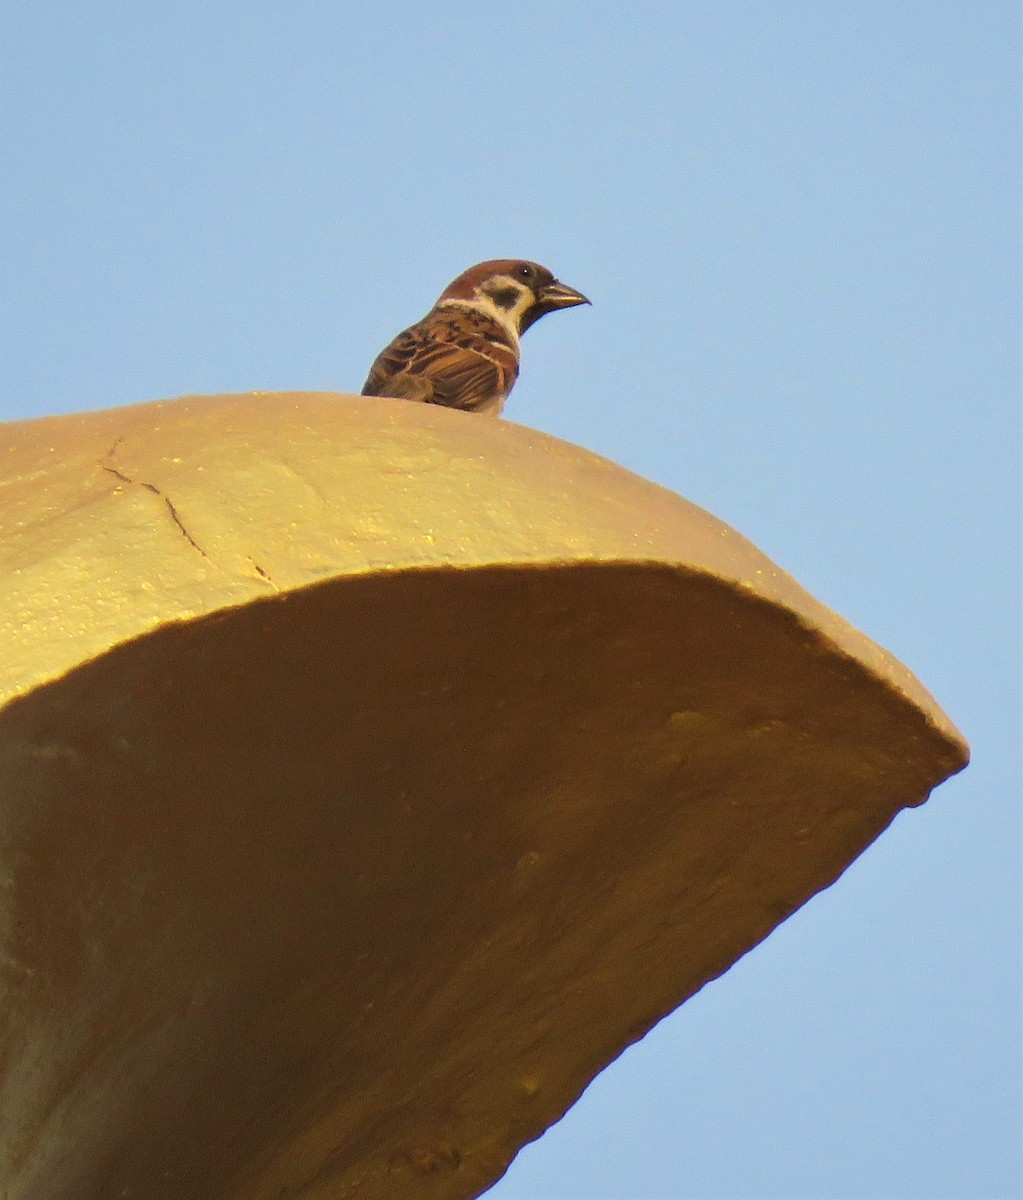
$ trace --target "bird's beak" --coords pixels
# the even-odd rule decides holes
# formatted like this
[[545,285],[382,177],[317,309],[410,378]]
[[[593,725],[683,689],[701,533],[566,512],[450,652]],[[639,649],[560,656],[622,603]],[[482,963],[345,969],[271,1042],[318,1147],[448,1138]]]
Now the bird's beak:
[[591,303],[583,294],[555,279],[553,282],[542,289],[539,298],[540,304],[545,312]]

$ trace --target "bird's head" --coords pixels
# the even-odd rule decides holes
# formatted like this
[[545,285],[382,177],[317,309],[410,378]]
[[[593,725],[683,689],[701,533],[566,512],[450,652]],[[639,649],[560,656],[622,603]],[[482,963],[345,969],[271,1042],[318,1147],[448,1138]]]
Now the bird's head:
[[485,311],[518,336],[541,317],[555,310],[591,303],[583,294],[557,280],[547,268],[527,260],[504,259],[488,261],[475,265],[456,278],[441,295],[437,307],[468,305]]

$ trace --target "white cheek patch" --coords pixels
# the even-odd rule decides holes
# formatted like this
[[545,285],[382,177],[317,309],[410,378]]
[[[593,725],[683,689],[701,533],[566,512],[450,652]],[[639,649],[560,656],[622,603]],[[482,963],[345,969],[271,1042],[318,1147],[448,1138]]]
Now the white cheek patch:
[[[476,288],[474,297],[480,309],[497,321],[518,340],[522,315],[535,301],[534,292],[509,276],[498,276],[488,281],[485,287]],[[511,306],[506,303],[498,304],[493,295],[502,295],[502,301],[510,293],[514,293],[515,299]]]

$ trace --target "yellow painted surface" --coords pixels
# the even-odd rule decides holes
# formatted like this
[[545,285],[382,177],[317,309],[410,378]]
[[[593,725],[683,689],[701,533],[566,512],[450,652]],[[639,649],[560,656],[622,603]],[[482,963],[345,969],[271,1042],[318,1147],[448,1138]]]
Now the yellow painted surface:
[[0,426],[0,861],[7,897],[0,929],[0,1162],[13,1199],[242,1200],[477,1196],[518,1150],[561,1114],[602,1066],[836,877],[890,822],[966,761],[965,743],[914,676],[708,513],[588,452],[512,424],[399,401],[307,394],[197,398]]

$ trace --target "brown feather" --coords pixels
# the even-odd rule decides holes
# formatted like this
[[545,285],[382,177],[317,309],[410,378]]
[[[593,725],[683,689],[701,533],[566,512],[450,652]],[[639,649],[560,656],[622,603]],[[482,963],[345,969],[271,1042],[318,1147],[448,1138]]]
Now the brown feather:
[[434,310],[420,323],[402,332],[377,356],[361,394],[423,400],[469,411],[481,411],[497,398],[503,401],[517,377],[517,353],[500,325],[484,315],[467,310]]

